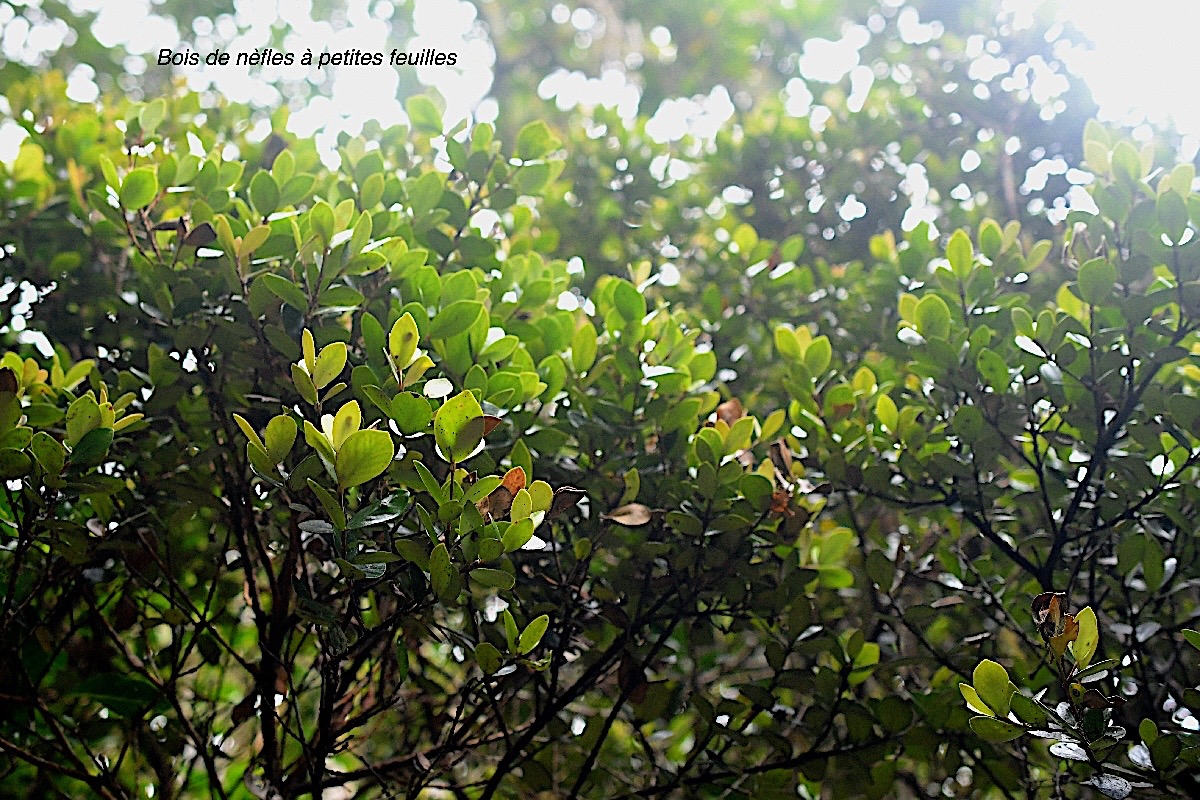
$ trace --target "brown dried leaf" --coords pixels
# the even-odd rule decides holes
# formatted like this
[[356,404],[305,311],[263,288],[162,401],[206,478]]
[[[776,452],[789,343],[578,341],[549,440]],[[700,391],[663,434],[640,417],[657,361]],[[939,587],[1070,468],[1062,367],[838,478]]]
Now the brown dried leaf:
[[514,493],[511,492],[502,484],[491,493],[476,504],[477,509],[485,520],[492,521],[502,519],[508,515],[514,498]]
[[716,409],[716,414],[717,418],[723,421],[728,425],[732,426],[735,422],[745,416],[745,411],[739,399],[735,397],[718,405]]
[[1048,641],[1063,633],[1064,627],[1065,597],[1062,593],[1046,592],[1035,597],[1031,605],[1031,611],[1034,622],[1043,638]]
[[484,424],[484,431],[483,435],[486,436],[496,428],[503,420],[499,417],[488,415],[483,416]]
[[792,465],[793,461],[791,451],[782,438],[772,443],[769,449],[769,454],[776,471],[776,481],[782,483],[790,483],[792,479]]
[[552,519],[564,513],[577,506],[580,501],[587,495],[582,489],[570,486],[561,486],[554,491],[551,507],[545,519]]
[[1050,638],[1051,649],[1056,657],[1061,657],[1070,643],[1075,641],[1078,637],[1079,631],[1079,625],[1074,616],[1070,615],[1065,615],[1062,628],[1062,632]]
[[640,503],[629,503],[614,510],[603,516],[605,520],[630,527],[634,527],[647,524],[652,519],[652,512],[650,508]]
[[1125,699],[1119,696],[1107,697],[1102,693],[1095,689],[1088,689],[1084,694],[1081,702],[1086,708],[1093,709],[1115,708],[1124,705]]
[[19,387],[16,374],[12,368],[6,367],[0,369],[0,392],[15,394]]
[[201,247],[210,244],[216,240],[217,236],[213,226],[208,222],[204,222],[187,234],[183,241],[184,245],[195,247]]
[[234,707],[231,713],[231,720],[234,728],[254,715],[255,701],[257,697],[257,693],[252,691],[241,701]]

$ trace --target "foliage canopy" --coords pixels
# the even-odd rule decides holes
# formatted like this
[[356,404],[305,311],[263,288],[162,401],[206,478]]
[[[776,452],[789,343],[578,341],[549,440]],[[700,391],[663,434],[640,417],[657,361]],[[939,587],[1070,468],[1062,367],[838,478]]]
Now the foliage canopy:
[[[436,99],[409,98],[410,124],[341,137],[335,169],[286,129],[287,118],[174,90],[146,103],[110,96],[97,106],[68,100],[60,73],[13,80],[7,103],[28,137],[0,177],[5,353],[0,363],[0,697],[0,791],[4,796],[191,797],[319,797],[338,786],[362,796],[551,797],[886,797],[944,792],[985,796],[1128,795],[1141,787],[1180,797],[1196,791],[1198,554],[1193,533],[1200,493],[1200,201],[1193,166],[1089,122],[1069,144],[1100,213],[1072,212],[1061,226],[1001,198],[1013,167],[999,141],[947,131],[940,115],[889,151],[924,100],[888,86],[821,130],[764,100],[709,142],[662,143],[608,109],[547,112],[519,125],[442,127]],[[936,180],[956,182],[960,152],[978,147],[994,172],[975,203],[945,204],[940,236],[924,221],[901,234],[895,172],[873,167],[858,194],[880,211],[863,230],[803,210],[812,186],[839,186],[864,163],[923,160]],[[754,203],[713,202],[719,186],[744,187]],[[40,355],[21,325],[47,336],[54,353]]]

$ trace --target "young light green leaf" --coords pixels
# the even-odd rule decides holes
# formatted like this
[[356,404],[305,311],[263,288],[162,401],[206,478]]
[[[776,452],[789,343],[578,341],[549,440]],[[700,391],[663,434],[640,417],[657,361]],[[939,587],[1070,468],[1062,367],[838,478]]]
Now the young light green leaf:
[[951,316],[949,308],[943,299],[935,294],[927,294],[918,303],[915,309],[915,320],[918,331],[924,338],[946,338],[950,332]]
[[951,237],[947,246],[946,254],[951,266],[952,272],[961,280],[965,280],[970,274],[972,268],[974,255],[971,240],[965,231],[958,229]]
[[443,458],[453,463],[460,463],[473,454],[483,437],[485,423],[483,411],[473,393],[465,390],[448,400],[438,409],[433,422],[436,443]]
[[982,701],[974,687],[966,683],[959,683],[960,691],[969,708],[976,713],[994,717],[992,710]]
[[147,167],[140,167],[131,171],[122,182],[120,190],[118,194],[122,207],[128,210],[136,210],[151,204],[158,192],[158,184],[154,169]]
[[406,312],[396,322],[389,333],[388,342],[389,351],[396,364],[398,369],[403,370],[409,365],[416,351],[419,337],[417,325],[411,313]]
[[1076,615],[1075,620],[1079,627],[1078,637],[1071,645],[1072,653],[1080,669],[1084,669],[1090,664],[1091,660],[1097,649],[1099,635],[1097,618],[1095,613],[1090,606],[1084,608]]
[[335,379],[344,369],[347,359],[347,345],[343,342],[333,342],[323,348],[316,359],[312,376],[313,384],[318,390],[322,389]]
[[266,450],[274,463],[282,463],[292,449],[297,433],[298,426],[294,419],[286,415],[278,415],[270,421],[264,431],[263,438]]
[[544,614],[531,621],[521,633],[518,644],[518,653],[524,655],[529,653],[538,646],[549,624],[549,616]]
[[350,435],[342,444],[336,455],[335,469],[340,489],[348,488],[368,481],[378,476],[387,469],[395,455],[394,445],[390,434],[385,431],[368,429],[358,431]]
[[974,687],[983,703],[993,711],[995,715],[1002,718],[1008,716],[1011,698],[1015,690],[1004,667],[993,661],[985,659],[977,665],[973,673],[972,680]]

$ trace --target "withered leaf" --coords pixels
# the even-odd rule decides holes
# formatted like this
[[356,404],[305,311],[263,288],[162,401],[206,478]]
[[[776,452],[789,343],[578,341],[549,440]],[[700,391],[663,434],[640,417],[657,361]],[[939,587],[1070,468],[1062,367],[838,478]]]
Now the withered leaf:
[[183,244],[194,247],[201,247],[210,244],[215,241],[217,237],[213,227],[209,222],[204,222],[187,234],[183,241]]
[[181,236],[186,235],[187,229],[187,224],[185,218],[179,218],[161,221],[153,226],[153,231],[174,231]]
[[631,702],[635,704],[643,702],[649,685],[645,677],[644,672],[636,662],[636,658],[627,654],[621,659],[618,669],[618,683]]
[[499,417],[488,415],[483,416],[484,424],[484,431],[483,435],[485,436],[492,432],[503,420]]
[[514,495],[526,486],[527,477],[522,467],[517,466],[512,468],[507,471],[502,480],[502,484],[510,492]]
[[551,507],[545,519],[553,519],[575,507],[586,495],[585,490],[570,486],[561,486],[554,491]]
[[647,524],[652,518],[651,508],[639,503],[629,503],[614,510],[603,516],[605,520],[630,527],[634,527]]
[[15,372],[11,367],[0,368],[0,392],[16,394],[19,386]]
[[772,443],[769,449],[769,456],[775,468],[777,482],[782,482],[790,483],[792,479],[792,465],[793,461],[791,451],[782,438]]
[[1069,644],[1073,642],[1078,638],[1079,630],[1079,625],[1074,616],[1068,614],[1063,617],[1062,631],[1050,638],[1051,649],[1056,657],[1061,657]]
[[716,414],[717,418],[723,421],[728,425],[732,426],[735,422],[745,416],[745,411],[739,399],[735,397],[718,405],[716,409]]
[[234,727],[238,726],[244,721],[250,718],[254,715],[255,700],[257,699],[257,694],[253,691],[234,707],[231,713],[231,720]]
[[477,509],[485,520],[490,521],[502,519],[508,515],[515,495],[502,484],[491,493],[476,504]]
[[1065,597],[1062,593],[1046,592],[1035,597],[1031,605],[1031,611],[1034,622],[1043,638],[1048,641],[1063,633],[1065,605]]

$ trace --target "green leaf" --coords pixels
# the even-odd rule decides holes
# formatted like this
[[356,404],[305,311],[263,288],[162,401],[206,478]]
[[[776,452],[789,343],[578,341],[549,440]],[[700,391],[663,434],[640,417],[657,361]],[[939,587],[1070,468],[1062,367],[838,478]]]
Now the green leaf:
[[248,421],[239,414],[235,413],[233,416],[236,423],[249,441],[261,449],[266,451],[266,446]]
[[1111,298],[1117,277],[1117,268],[1104,258],[1094,258],[1084,263],[1079,269],[1077,280],[1080,297],[1086,302],[1092,305],[1099,305]]
[[1000,355],[987,348],[982,348],[979,353],[976,360],[976,368],[987,384],[997,393],[1003,394],[1008,392],[1010,381],[1007,362]]
[[167,112],[166,101],[160,98],[144,105],[140,110],[138,114],[138,122],[143,133],[148,135],[153,133],[158,126],[164,119]]
[[880,394],[877,399],[876,404],[876,415],[880,422],[889,432],[894,433],[897,431],[898,419],[898,410],[894,401],[886,394]]
[[131,171],[122,182],[120,190],[118,194],[122,207],[128,210],[136,210],[149,205],[154,199],[158,192],[158,183],[154,170],[148,167],[141,167]]
[[391,402],[389,415],[395,422],[400,431],[407,436],[418,433],[427,429],[433,417],[433,412],[428,399],[410,392],[405,392],[397,395]]
[[322,389],[341,373],[345,366],[347,359],[347,345],[343,342],[333,342],[323,348],[316,359],[314,371],[312,377],[315,388]]
[[521,655],[527,654],[537,647],[548,627],[549,623],[549,616],[544,614],[531,621],[521,633],[519,638],[517,652]]
[[514,576],[503,570],[484,568],[477,568],[470,572],[470,577],[485,587],[504,589],[511,589],[515,584],[515,580]]
[[1154,743],[1149,747],[1152,762],[1155,768],[1161,771],[1166,771],[1171,767],[1179,756],[1182,750],[1180,738],[1172,733],[1158,737]]
[[992,710],[982,701],[974,687],[965,683],[959,683],[960,691],[969,708],[979,714],[983,714],[989,716],[994,716]]
[[1078,637],[1071,645],[1073,656],[1080,669],[1087,668],[1097,648],[1099,635],[1096,613],[1089,606],[1081,610],[1075,618],[1079,626]]
[[91,371],[95,362],[91,359],[83,359],[74,365],[66,373],[61,384],[61,388],[71,390],[83,380]]
[[152,704],[158,695],[158,688],[143,679],[117,673],[100,673],[91,676],[75,687],[72,694],[76,696],[86,696],[93,701],[106,707],[118,716],[131,717]]
[[974,255],[971,240],[965,231],[959,229],[952,235],[947,246],[946,255],[950,263],[952,271],[960,280],[965,280],[970,274],[973,264]]
[[1011,698],[1011,711],[1026,725],[1045,727],[1048,719],[1046,711],[1034,700],[1016,691]]
[[56,476],[61,473],[66,461],[66,452],[62,445],[53,437],[45,431],[40,431],[32,437],[30,449],[48,476]]
[[238,248],[238,255],[243,257],[248,256],[261,247],[269,239],[271,232],[270,225],[262,224],[248,230]]
[[314,204],[308,215],[309,223],[312,231],[321,241],[327,247],[334,234],[335,220],[333,210],[329,204],[322,200]]
[[419,338],[419,333],[416,322],[411,313],[405,312],[396,322],[389,333],[388,342],[389,352],[393,358],[398,368],[402,370],[408,366],[416,351]]
[[646,305],[644,296],[630,283],[622,279],[618,281],[613,293],[613,301],[620,316],[627,322],[639,322],[646,316]]
[[594,364],[597,354],[597,331],[590,321],[586,321],[574,333],[571,346],[572,358],[572,366],[577,374],[583,374]]
[[368,429],[358,431],[350,435],[342,444],[336,455],[335,469],[340,489],[348,488],[368,481],[378,476],[387,469],[395,455],[394,445],[390,434],[385,431]]
[[999,664],[993,661],[985,659],[977,665],[973,673],[972,682],[981,700],[999,717],[1007,717],[1010,707],[1011,698],[1015,690],[1005,669]]
[[311,377],[297,364],[292,364],[290,368],[293,382],[297,390],[305,401],[311,405],[316,405],[318,398]]
[[476,646],[474,653],[475,658],[481,669],[487,675],[491,675],[497,672],[500,668],[502,664],[502,660],[501,655],[497,648],[488,642],[483,642]]
[[429,561],[429,569],[432,589],[437,599],[443,602],[448,602],[453,599],[451,595],[451,590],[454,583],[453,578],[454,569],[452,565],[448,551],[444,543],[439,543],[431,553]]
[[405,106],[407,114],[414,129],[427,133],[436,135],[443,133],[443,123],[442,114],[438,109],[436,104],[429,97],[422,95],[415,95],[406,99]]
[[541,159],[553,152],[560,144],[546,123],[540,120],[536,120],[525,125],[518,133],[515,153],[516,157],[525,160],[532,160]]
[[1159,222],[1164,231],[1173,243],[1179,243],[1183,237],[1188,225],[1188,210],[1183,196],[1173,191],[1168,191],[1159,196],[1156,203],[1156,211]]
[[99,406],[91,394],[81,396],[70,405],[66,418],[67,433],[66,444],[73,447],[88,433],[99,426],[101,421],[101,414]]
[[939,295],[928,294],[919,301],[915,309],[914,316],[918,331],[925,339],[936,338],[946,338],[950,332],[951,316],[949,308]]
[[14,448],[0,448],[0,480],[11,480],[20,478],[30,473],[33,465],[32,459],[24,451]]
[[504,553],[513,552],[520,549],[531,540],[534,532],[533,520],[527,518],[509,525],[502,538]]
[[478,319],[483,310],[483,305],[480,301],[468,300],[460,300],[450,304],[444,308],[435,316],[430,325],[429,332],[430,337],[434,339],[448,339],[467,331]]
[[259,170],[250,181],[249,192],[251,203],[258,214],[265,217],[275,211],[279,204],[280,198],[280,192],[275,180],[269,173],[263,170]]
[[1021,736],[1025,732],[1022,728],[1012,723],[991,717],[979,716],[971,719],[969,723],[973,731],[984,740],[994,743],[1008,742]]
[[784,325],[776,328],[774,334],[775,350],[785,359],[797,361],[802,359],[803,353],[793,329]]
[[1189,629],[1184,629],[1182,633],[1186,641],[1194,647],[1200,650],[1200,631]]
[[[322,507],[325,511],[336,530],[340,531],[345,529],[347,525],[345,513],[335,497],[326,489],[311,478],[306,483],[317,497]],[[311,423],[306,422],[306,426],[311,428]]]
[[272,273],[264,273],[258,279],[266,288],[284,302],[301,312],[306,312],[309,304],[308,298],[298,286],[286,278]]
[[474,394],[469,391],[463,391],[445,402],[438,410],[434,418],[435,441],[443,458],[453,463],[460,463],[472,455],[482,439],[485,425],[484,414]]
[[503,622],[508,649],[511,651],[515,650],[519,636],[518,629],[514,618],[510,610],[506,608],[502,613]]
[[803,360],[810,374],[815,377],[821,375],[829,365],[832,354],[832,347],[827,336],[819,336],[811,342],[804,353]]

